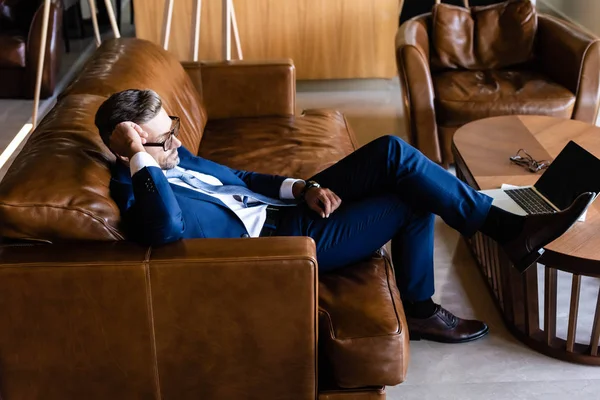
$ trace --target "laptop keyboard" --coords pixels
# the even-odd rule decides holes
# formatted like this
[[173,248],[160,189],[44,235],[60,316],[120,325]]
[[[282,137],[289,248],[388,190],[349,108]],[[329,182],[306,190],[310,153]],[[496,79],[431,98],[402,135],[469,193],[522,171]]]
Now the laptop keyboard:
[[529,214],[536,214],[553,213],[557,211],[553,208],[541,198],[536,193],[532,188],[520,188],[516,189],[508,189],[504,192]]

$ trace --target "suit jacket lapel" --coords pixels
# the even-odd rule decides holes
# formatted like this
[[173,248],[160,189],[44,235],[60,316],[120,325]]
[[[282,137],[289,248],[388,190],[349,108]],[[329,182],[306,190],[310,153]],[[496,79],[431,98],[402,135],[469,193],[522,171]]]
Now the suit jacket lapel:
[[[126,198],[120,200],[125,204],[126,204],[134,200],[133,194],[133,190],[129,167],[117,161],[113,171],[113,179],[118,185],[112,185],[112,189],[117,189],[119,193],[113,193],[113,196],[122,196]],[[230,210],[224,203],[217,198],[199,192],[193,189],[186,188],[175,184],[170,184],[170,186],[176,195],[197,199],[213,203]],[[188,168],[191,167],[188,163]],[[184,165],[182,167],[187,169]]]
[[179,166],[182,168],[191,170],[213,176],[221,181],[225,185],[229,185],[248,186],[228,168],[206,159],[196,156],[194,156],[186,150],[182,151],[180,147],[179,155],[180,153],[180,162]]
[[169,184],[176,196],[178,195],[186,197],[193,198],[213,203],[230,210],[224,203],[217,198],[197,191],[193,189],[186,188],[182,186],[175,184]]

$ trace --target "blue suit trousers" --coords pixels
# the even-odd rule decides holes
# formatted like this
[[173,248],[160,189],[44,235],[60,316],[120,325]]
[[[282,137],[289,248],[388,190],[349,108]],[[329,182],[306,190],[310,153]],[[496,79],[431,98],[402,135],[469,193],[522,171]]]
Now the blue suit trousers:
[[403,299],[410,301],[422,301],[434,294],[433,264],[434,234],[434,216],[438,215],[450,226],[466,236],[471,236],[481,227],[491,206],[491,198],[476,191],[427,158],[419,151],[395,136],[385,136],[373,141],[311,178],[337,194],[343,200],[340,208],[324,219],[304,205],[283,210],[282,220],[276,232],[277,236],[308,236],[315,239],[320,272],[324,273],[368,258],[388,241],[392,240],[392,257],[397,280]]

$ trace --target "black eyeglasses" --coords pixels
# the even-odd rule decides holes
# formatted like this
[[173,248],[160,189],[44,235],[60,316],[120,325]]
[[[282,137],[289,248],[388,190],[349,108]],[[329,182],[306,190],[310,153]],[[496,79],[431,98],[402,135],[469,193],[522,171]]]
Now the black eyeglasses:
[[519,150],[515,156],[511,156],[510,159],[513,163],[524,167],[528,170],[534,173],[547,168],[551,162],[546,160],[537,161],[523,149],[519,149]]
[[175,116],[168,116],[172,121],[172,127],[169,131],[164,134],[168,134],[167,138],[164,142],[158,143],[145,143],[144,146],[149,147],[162,147],[165,152],[170,150],[173,142],[173,137],[177,137],[180,127],[180,118]]

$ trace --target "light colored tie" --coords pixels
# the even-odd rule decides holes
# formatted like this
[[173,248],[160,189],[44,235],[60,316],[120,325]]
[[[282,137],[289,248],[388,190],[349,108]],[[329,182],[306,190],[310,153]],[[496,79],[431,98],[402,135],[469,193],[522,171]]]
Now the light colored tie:
[[[294,202],[288,202],[278,199],[271,198],[252,191],[246,187],[237,185],[212,185],[202,181],[193,175],[180,170],[176,168],[166,170],[166,178],[177,178],[189,185],[195,188],[200,189],[208,193],[215,194],[238,196],[242,198],[242,201],[246,207],[251,207],[263,204],[282,206],[293,206],[297,204]],[[256,202],[249,203],[250,198],[258,201]]]

